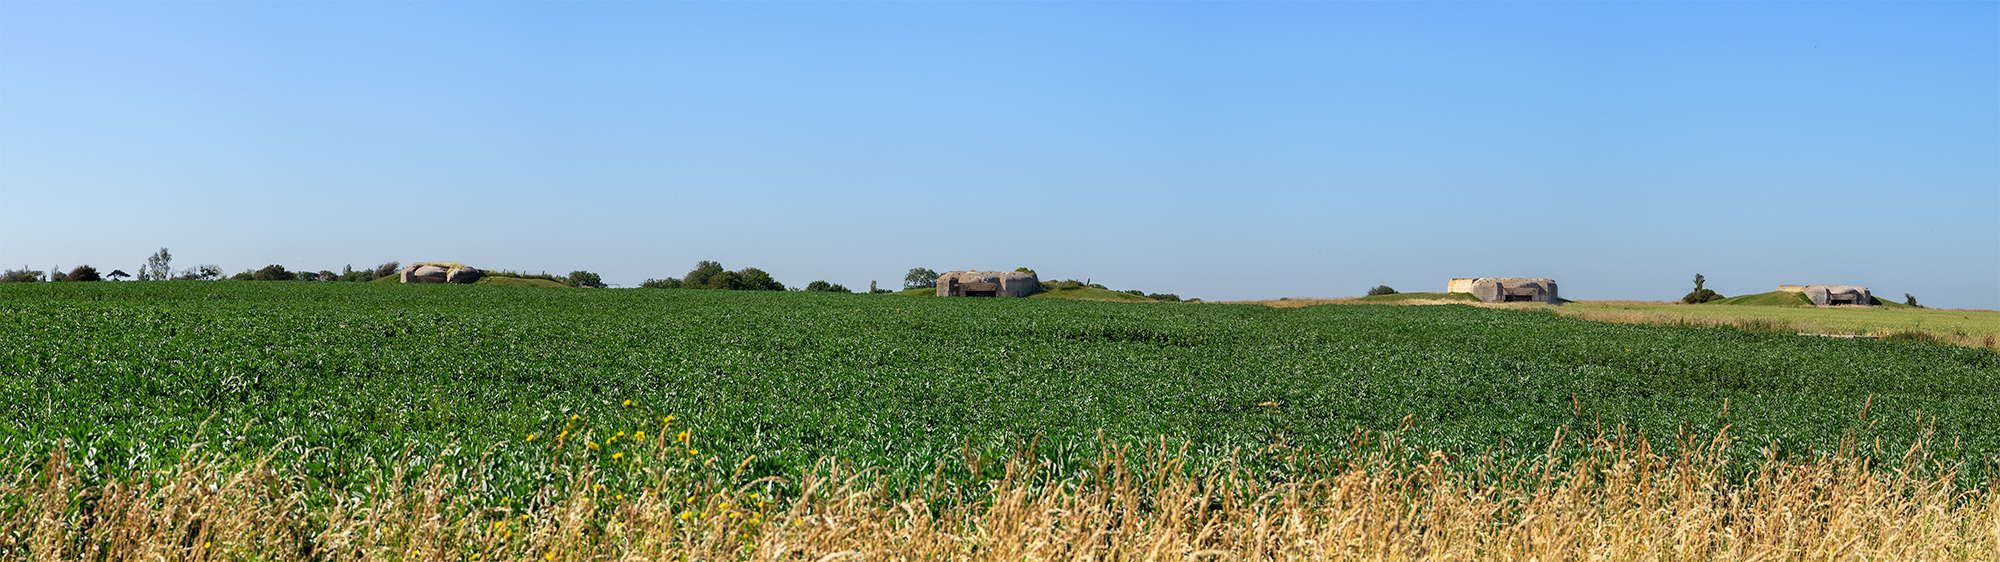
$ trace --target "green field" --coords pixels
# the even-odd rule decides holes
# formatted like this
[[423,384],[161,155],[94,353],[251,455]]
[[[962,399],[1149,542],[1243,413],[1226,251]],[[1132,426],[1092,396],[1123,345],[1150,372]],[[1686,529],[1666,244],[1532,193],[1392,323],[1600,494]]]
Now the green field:
[[1585,433],[1622,424],[1666,447],[1680,433],[1711,434],[1729,425],[1743,456],[1792,455],[1835,448],[1864,410],[1887,459],[1929,427],[1938,433],[1941,458],[1983,465],[2000,458],[2000,354],[1983,349],[1713,329],[1586,322],[1544,312],[1456,306],[1321,306],[1294,308],[1220,304],[1148,306],[1054,299],[906,299],[832,293],[669,290],[566,291],[479,285],[268,282],[0,284],[0,458],[25,458],[61,444],[91,470],[115,475],[167,463],[192,444],[234,454],[279,451],[316,478],[334,479],[367,463],[423,462],[449,450],[481,452],[496,481],[537,479],[549,437],[567,429],[599,435],[655,427],[665,415],[696,431],[695,448],[727,465],[750,458],[745,475],[792,473],[827,455],[895,474],[919,475],[970,452],[1002,454],[1030,441],[1062,474],[1105,440],[1187,442],[1197,458],[1216,459],[1272,447],[1338,453],[1356,431],[1396,430],[1413,446],[1536,455],[1558,428]]

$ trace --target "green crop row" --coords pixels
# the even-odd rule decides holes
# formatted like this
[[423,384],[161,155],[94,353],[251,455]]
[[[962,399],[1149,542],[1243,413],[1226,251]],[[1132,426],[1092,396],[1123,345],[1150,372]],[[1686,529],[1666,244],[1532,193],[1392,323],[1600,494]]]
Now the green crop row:
[[0,285],[0,458],[26,458],[60,446],[104,476],[162,467],[191,448],[232,453],[280,452],[315,478],[336,484],[357,468],[471,451],[502,486],[548,478],[555,435],[566,435],[569,454],[623,432],[695,429],[680,453],[743,469],[745,476],[790,473],[828,456],[895,474],[923,476],[953,458],[1004,454],[1034,443],[1035,454],[1063,471],[1083,471],[1101,443],[1185,442],[1197,458],[1219,459],[1275,450],[1339,453],[1356,433],[1397,430],[1410,445],[1532,457],[1559,428],[1574,434],[1620,427],[1669,447],[1678,435],[1712,435],[1728,427],[1742,456],[1814,454],[1859,434],[1887,460],[1930,430],[1944,459],[1982,470],[2000,459],[2000,356],[1989,350],[1708,329],[1591,323],[1543,313],[1454,306],[1327,306],[1287,309],[1248,305],[1144,305],[1040,299],[922,299],[826,293],[653,290],[554,291],[498,286],[359,284],[151,282]]

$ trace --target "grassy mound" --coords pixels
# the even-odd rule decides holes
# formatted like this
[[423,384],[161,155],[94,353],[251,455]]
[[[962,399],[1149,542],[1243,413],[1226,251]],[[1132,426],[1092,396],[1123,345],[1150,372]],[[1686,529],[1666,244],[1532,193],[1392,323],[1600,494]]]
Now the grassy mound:
[[919,288],[907,289],[893,292],[888,294],[907,296],[935,296],[936,288]]
[[500,276],[484,276],[473,284],[480,285],[511,286],[530,287],[566,287],[566,285],[547,279]]
[[1151,299],[1143,296],[1086,286],[1080,287],[1061,288],[1032,295],[1030,298],[1047,298],[1128,302],[1155,302]]
[[1709,302],[1703,305],[1773,306],[1795,307],[1804,306],[1813,306],[1812,302],[1804,294],[1784,291],[1774,291],[1772,292],[1736,296]]
[[400,283],[400,276],[396,274],[392,274],[387,276],[379,277],[370,281],[372,283]]
[[1468,293],[1436,293],[1419,292],[1415,293],[1402,293],[1360,297],[1352,300],[1361,303],[1396,303],[1408,301],[1428,300],[1478,302],[1478,298]]

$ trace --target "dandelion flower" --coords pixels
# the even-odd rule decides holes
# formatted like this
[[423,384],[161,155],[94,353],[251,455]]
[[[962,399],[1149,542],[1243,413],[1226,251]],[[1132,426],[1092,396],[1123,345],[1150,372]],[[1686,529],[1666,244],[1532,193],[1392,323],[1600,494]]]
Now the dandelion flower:
[[630,407],[632,404],[632,400],[628,399],[622,402],[622,406],[626,407]]
[[536,435],[534,434],[530,434],[525,440],[525,441],[530,442],[534,441],[536,439]]
[[621,453],[615,453],[612,458],[615,460],[620,459],[624,456],[624,453],[620,452]]

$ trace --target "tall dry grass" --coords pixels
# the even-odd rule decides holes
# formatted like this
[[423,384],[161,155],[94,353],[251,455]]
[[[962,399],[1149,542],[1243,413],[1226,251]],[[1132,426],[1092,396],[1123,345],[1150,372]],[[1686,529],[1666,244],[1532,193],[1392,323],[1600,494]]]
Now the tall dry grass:
[[[1925,446],[1913,447],[1895,467],[1873,465],[1861,455],[1837,453],[1807,462],[1762,461],[1739,465],[1726,458],[1727,438],[1685,440],[1673,451],[1654,451],[1646,441],[1609,436],[1552,439],[1547,460],[1467,459],[1408,449],[1389,436],[1355,459],[1323,462],[1309,476],[1278,481],[1232,463],[1194,470],[1170,447],[1113,448],[1087,477],[1055,477],[1018,458],[969,501],[947,499],[934,487],[899,485],[831,460],[782,483],[772,478],[735,486],[713,478],[658,486],[620,497],[584,484],[595,481],[588,464],[520,504],[497,504],[459,476],[438,469],[416,474],[392,471],[349,489],[324,491],[266,458],[239,463],[194,454],[174,470],[95,486],[81,480],[71,459],[59,453],[0,484],[0,560],[123,560],[1411,560],[1992,560],[2000,557],[2000,489],[1961,487],[1954,469],[1928,461]],[[774,488],[792,491],[781,497],[751,494]]]

